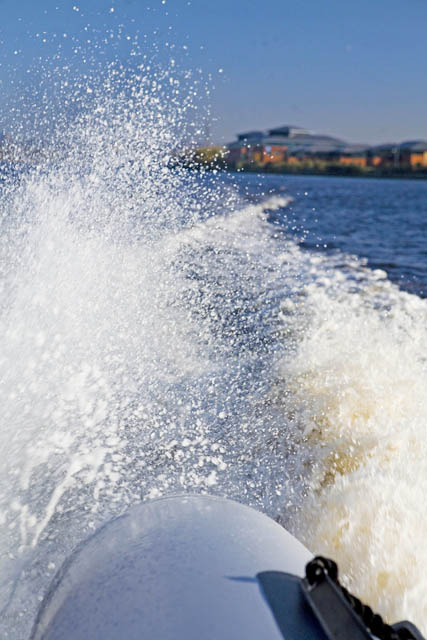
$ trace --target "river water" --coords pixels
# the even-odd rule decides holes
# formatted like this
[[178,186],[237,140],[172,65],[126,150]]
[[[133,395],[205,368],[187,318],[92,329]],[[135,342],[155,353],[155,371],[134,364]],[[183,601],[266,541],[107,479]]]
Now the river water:
[[392,621],[408,617],[427,631],[425,514],[424,503],[427,487],[427,348],[426,182],[209,173],[203,175],[169,165],[181,110],[161,101],[150,83],[130,93],[131,106],[113,91],[63,135],[44,165],[17,174],[5,171],[0,196],[2,234],[0,241],[0,395],[2,410],[0,438],[0,636],[19,640],[29,636],[37,608],[56,570],[73,547],[103,522],[139,501],[183,491],[225,495],[256,507],[282,523],[313,551],[336,557],[347,585]]

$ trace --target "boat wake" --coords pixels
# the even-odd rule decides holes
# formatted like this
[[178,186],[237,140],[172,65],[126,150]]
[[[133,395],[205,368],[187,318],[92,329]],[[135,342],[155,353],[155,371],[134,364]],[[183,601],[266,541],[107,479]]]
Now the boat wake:
[[182,145],[192,137],[191,106],[175,96],[179,82],[172,69],[156,74],[142,68],[137,75],[115,73],[90,94],[90,107],[54,133],[39,165],[5,183],[0,194],[1,226],[0,400],[2,406],[0,492],[0,628],[2,637],[20,640],[28,635],[39,603],[57,567],[77,543],[102,522],[141,500],[184,491],[222,494],[253,506],[281,521],[313,550],[331,554],[341,563],[350,588],[392,619],[408,617],[425,628],[422,522],[422,497],[427,487],[424,428],[426,424],[426,301],[399,290],[381,271],[372,271],[356,256],[308,251],[271,222],[270,213],[289,204],[287,194],[272,194],[249,201],[237,178],[186,170],[171,162],[177,148],[177,131],[182,131]]

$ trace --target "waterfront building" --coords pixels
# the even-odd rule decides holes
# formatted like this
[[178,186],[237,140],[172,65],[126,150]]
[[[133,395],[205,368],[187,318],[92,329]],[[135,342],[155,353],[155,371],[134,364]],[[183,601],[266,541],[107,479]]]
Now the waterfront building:
[[414,170],[427,168],[427,142],[423,140],[408,141],[399,144],[393,143],[372,146],[357,144],[351,144],[341,139],[326,135],[315,134],[308,130],[294,125],[284,125],[264,132],[258,130],[237,134],[237,140],[228,145],[227,163],[236,166],[246,166],[252,164],[266,166],[314,164],[321,165],[338,165],[349,167],[395,170]]
[[417,140],[415,141],[411,141],[405,142],[399,145],[400,157],[400,167],[405,168],[414,169],[427,168],[427,142],[423,140]]
[[320,134],[315,134],[306,129],[293,125],[284,125],[264,132],[260,131],[252,131],[236,135],[238,139],[228,145],[228,162],[234,164],[241,163],[245,164],[256,163],[262,165],[272,165],[285,163],[290,164],[297,164],[303,162],[319,160],[359,166],[366,166],[366,147],[362,145],[352,145],[343,140],[331,136]]

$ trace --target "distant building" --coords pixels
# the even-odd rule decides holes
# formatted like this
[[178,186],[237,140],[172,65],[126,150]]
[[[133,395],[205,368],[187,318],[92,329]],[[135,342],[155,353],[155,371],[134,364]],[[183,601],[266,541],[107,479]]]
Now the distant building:
[[415,169],[427,167],[427,142],[422,140],[418,140],[412,141],[405,142],[399,145],[400,156],[399,160],[401,168],[406,168]]
[[262,165],[283,163],[296,164],[304,160],[320,159],[339,162],[361,166],[366,166],[366,147],[359,145],[351,145],[340,139],[331,136],[314,134],[308,130],[294,125],[285,125],[268,130],[267,132],[255,131],[239,134],[236,141],[228,145],[228,160],[232,163],[246,163],[255,162]]
[[293,125],[283,125],[266,131],[251,131],[243,133],[237,135],[237,140],[228,145],[228,163],[236,165],[245,165],[253,163],[263,166],[267,165],[292,164],[296,165],[305,161],[319,161],[330,164],[361,168],[370,167],[374,168],[414,170],[427,168],[427,142],[423,140],[408,141],[399,144],[394,143],[372,146],[357,144],[350,144],[343,140],[331,136],[315,134],[304,128]]
[[367,157],[367,165],[376,168],[398,169],[400,166],[400,148],[398,144],[394,143],[389,143],[370,147]]
[[400,144],[392,143],[371,147],[368,154],[368,166],[377,167],[410,170],[414,170],[427,168],[427,142],[423,140],[401,142]]

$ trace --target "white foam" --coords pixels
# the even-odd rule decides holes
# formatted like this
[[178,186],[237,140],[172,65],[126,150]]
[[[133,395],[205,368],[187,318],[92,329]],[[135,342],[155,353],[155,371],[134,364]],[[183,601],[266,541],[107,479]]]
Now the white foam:
[[427,611],[423,597],[427,584],[422,568],[427,560],[424,532],[427,522],[422,505],[427,489],[427,442],[425,436],[427,413],[425,394],[427,386],[427,365],[425,356],[427,343],[427,302],[401,291],[386,281],[378,287],[374,282],[383,280],[385,275],[362,270],[365,281],[357,291],[349,291],[349,282],[337,281],[334,272],[304,288],[304,305],[287,322],[305,325],[304,335],[300,335],[296,351],[282,363],[283,393],[286,388],[286,411],[293,413],[294,436],[299,433],[298,455],[310,464],[305,479],[309,497],[300,500],[300,521],[295,530],[313,552],[331,556],[338,561],[348,587],[391,621],[409,619],[427,629]]

